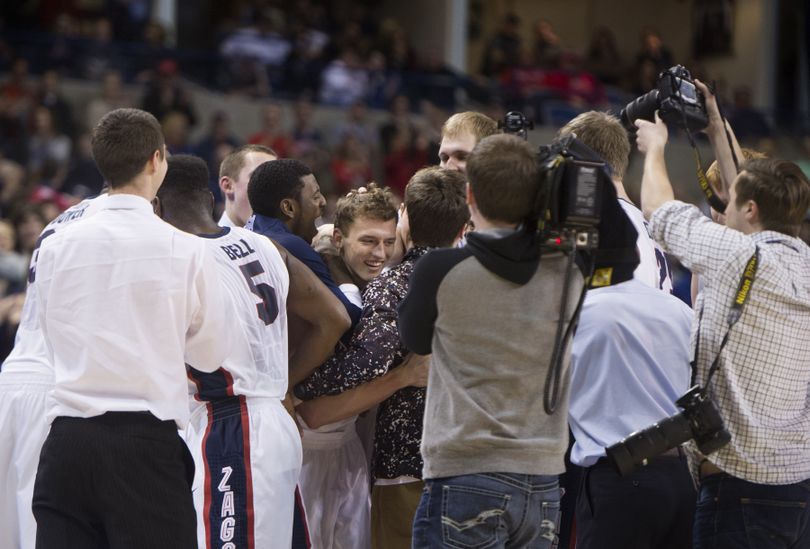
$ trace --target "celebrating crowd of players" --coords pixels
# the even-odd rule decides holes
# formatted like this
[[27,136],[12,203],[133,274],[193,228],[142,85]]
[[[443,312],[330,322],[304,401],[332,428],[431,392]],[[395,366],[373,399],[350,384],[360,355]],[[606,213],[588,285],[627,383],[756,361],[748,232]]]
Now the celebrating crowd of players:
[[[525,247],[519,223],[528,215],[539,176],[534,150],[518,137],[498,134],[496,122],[473,111],[454,115],[443,126],[439,166],[415,172],[398,207],[389,191],[371,183],[339,199],[334,226],[316,226],[326,202],[309,167],[253,144],[227,155],[218,173],[226,211],[215,221],[207,165],[193,155],[168,156],[160,127],[151,115],[133,108],[109,112],[93,131],[93,154],[109,192],[71,208],[45,227],[31,262],[28,293],[15,347],[0,372],[1,467],[7,476],[0,495],[0,544],[4,547],[161,547],[250,548],[551,547],[570,530],[560,527],[561,515],[576,515],[577,548],[772,547],[758,540],[780,538],[788,548],[809,543],[810,459],[810,349],[803,334],[810,323],[809,250],[796,235],[810,203],[808,180],[789,163],[766,159],[744,164],[738,177],[724,127],[710,92],[699,84],[706,98],[719,174],[717,192],[729,200],[725,228],[675,200],[662,162],[667,128],[660,122],[638,121],[638,148],[646,155],[641,210],[629,200],[622,181],[631,145],[622,123],[605,113],[585,112],[560,130],[574,135],[606,161],[623,210],[636,229],[639,262],[630,281],[588,291],[571,349],[571,371],[562,378],[563,403],[550,415],[541,406],[549,352],[561,302],[555,283],[564,275],[566,259]],[[690,387],[690,309],[673,296],[665,250],[700,274],[697,382],[703,380],[716,352],[723,358],[715,384],[710,386],[733,442],[711,456],[699,456],[690,444],[650,458],[646,466],[623,478],[609,466],[604,449],[632,433],[679,411],[674,403]],[[719,344],[737,280],[754,249],[761,263],[748,308],[726,347]],[[567,490],[577,503],[568,510],[560,498],[569,426],[573,434]],[[790,531],[767,518],[777,503],[801,526]]]

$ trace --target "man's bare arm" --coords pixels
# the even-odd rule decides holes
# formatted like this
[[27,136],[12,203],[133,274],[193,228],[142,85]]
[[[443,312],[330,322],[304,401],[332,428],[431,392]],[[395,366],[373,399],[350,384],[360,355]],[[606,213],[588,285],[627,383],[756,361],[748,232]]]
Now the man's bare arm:
[[331,355],[337,342],[352,324],[344,306],[308,267],[292,255],[282,246],[274,242],[287,265],[290,281],[287,303],[288,314],[305,322],[306,328],[295,335],[290,341],[289,382],[290,388],[307,377]]
[[674,192],[668,176],[665,162],[664,153],[668,137],[666,125],[662,122],[656,111],[655,118],[655,123],[639,119],[634,122],[637,127],[637,144],[639,151],[645,155],[641,189],[641,205],[645,217],[649,219],[654,211],[668,201],[674,200]]
[[[695,85],[704,96],[709,123],[705,131],[709,138],[719,168],[721,187],[715,190],[720,199],[727,203],[729,195],[728,191],[738,172],[731,150],[733,146],[738,161],[742,162],[743,157],[741,148],[729,124],[721,118],[716,98],[705,84],[695,79]],[[729,140],[726,134],[727,129],[733,143],[729,146]]]
[[425,387],[427,383],[427,378],[429,355],[419,355],[409,354],[403,363],[386,374],[371,381],[337,395],[319,397],[299,404],[296,409],[298,413],[310,428],[316,429],[324,425],[348,418],[363,412],[388,398],[400,389],[410,386]]

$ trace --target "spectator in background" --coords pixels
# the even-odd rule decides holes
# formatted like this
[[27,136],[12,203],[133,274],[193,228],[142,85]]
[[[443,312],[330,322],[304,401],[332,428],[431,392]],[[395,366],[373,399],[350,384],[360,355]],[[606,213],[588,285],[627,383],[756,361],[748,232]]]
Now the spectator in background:
[[762,112],[753,107],[751,100],[751,89],[747,86],[740,86],[735,88],[733,92],[734,104],[728,116],[729,122],[734,129],[735,134],[740,142],[747,145],[756,145],[758,140],[771,137],[772,133],[770,126]]
[[563,52],[559,37],[556,33],[552,25],[548,20],[540,19],[535,23],[534,32],[533,59],[534,64],[542,68],[551,69],[555,69],[560,67],[561,59]]
[[657,32],[648,28],[642,31],[641,38],[641,48],[636,57],[635,69],[637,86],[640,92],[645,93],[654,87],[655,78],[660,72],[669,68],[674,64],[674,59],[669,49],[665,46],[661,37]]
[[71,139],[58,131],[54,126],[53,115],[47,107],[39,106],[33,111],[33,127],[29,142],[29,156],[28,169],[33,180],[45,177],[46,173],[52,175],[54,187],[58,187],[64,179],[69,163],[72,144]]
[[47,66],[61,72],[73,75],[75,71],[77,61],[80,55],[79,50],[80,43],[79,34],[76,22],[68,13],[64,12],[57,15],[54,23],[53,32],[46,56]]
[[46,108],[51,112],[54,126],[56,131],[65,135],[72,139],[75,137],[76,130],[72,108],[61,93],[60,86],[60,77],[57,71],[53,69],[49,69],[43,73],[38,91],[35,98],[35,103]]
[[93,159],[89,133],[82,133],[75,142],[74,154],[64,182],[62,188],[64,192],[78,199],[83,199],[96,196],[101,193],[104,181]]
[[11,219],[17,236],[15,249],[26,258],[26,262],[28,262],[35,247],[40,234],[49,220],[45,216],[40,206],[33,204],[27,204],[15,212]]
[[294,94],[308,93],[312,95],[316,94],[320,75],[324,65],[324,51],[330,40],[329,35],[319,28],[318,20],[322,17],[323,7],[309,6],[309,10],[317,13],[303,13],[292,23],[291,38],[292,49],[286,60],[284,70],[284,88]]
[[262,14],[257,20],[256,25],[239,28],[225,38],[220,47],[220,52],[226,67],[231,67],[230,71],[226,68],[232,89],[242,89],[263,71],[269,81],[270,89],[275,88],[281,81],[283,65],[292,48],[291,44],[277,29],[278,25],[269,14]]
[[515,14],[510,12],[504,17],[500,29],[488,44],[485,50],[481,71],[484,76],[496,77],[506,68],[519,63],[521,51],[523,46],[520,31],[521,19]]
[[247,142],[251,144],[256,144],[271,148],[277,153],[279,158],[286,158],[291,156],[292,148],[293,143],[291,137],[284,129],[282,124],[283,114],[282,105],[275,101],[270,101],[263,106],[261,115],[262,125],[261,130],[248,138]]
[[16,233],[12,223],[4,219],[0,219],[0,296],[4,296],[10,293],[24,291],[28,272],[28,263],[26,257],[15,250]]
[[0,156],[22,165],[26,165],[28,161],[28,139],[26,127],[23,121],[22,113],[16,112],[16,108],[12,100],[5,97],[0,94],[0,137]]
[[380,139],[384,154],[388,154],[391,151],[394,135],[400,133],[412,134],[417,132],[410,115],[410,102],[407,96],[403,95],[398,95],[391,101],[389,110],[390,116],[388,120],[380,128]]
[[593,32],[586,56],[584,68],[595,75],[600,81],[607,85],[618,86],[621,82],[624,72],[623,63],[617,47],[615,36],[607,26],[600,26]]
[[332,61],[326,68],[321,76],[320,100],[323,104],[346,107],[357,101],[365,98],[368,91],[368,72],[363,66],[357,51],[352,48],[346,48],[341,53],[340,57]]
[[354,102],[346,112],[346,120],[335,127],[334,143],[341,143],[347,136],[351,136],[370,151],[376,151],[379,147],[379,135],[375,128],[372,127],[368,120],[368,109],[366,103],[361,100]]
[[97,96],[89,102],[85,115],[85,128],[89,129],[94,127],[104,114],[119,108],[129,108],[133,106],[132,98],[123,90],[121,73],[116,70],[110,70],[105,73],[102,80],[100,95]]
[[351,134],[345,134],[343,138],[338,144],[332,157],[331,168],[335,189],[339,194],[346,194],[349,190],[358,188],[368,183],[373,177],[368,148]]
[[0,100],[4,103],[6,112],[10,115],[22,119],[24,115],[28,110],[33,100],[33,94],[32,87],[29,81],[28,63],[26,59],[19,57],[12,62],[12,67],[7,79],[0,86]]
[[149,84],[142,103],[143,109],[154,115],[157,119],[162,121],[171,112],[176,111],[185,115],[188,125],[192,127],[196,124],[196,111],[189,93],[179,80],[177,63],[170,59],[164,59],[159,63],[157,71],[157,78]]
[[300,97],[295,103],[293,109],[293,126],[291,134],[293,142],[292,151],[292,157],[302,161],[316,174],[322,174],[328,170],[329,154],[325,147],[326,143],[322,132],[314,122],[314,113],[312,101],[307,97]]
[[367,65],[369,79],[367,96],[366,98],[370,107],[379,109],[386,108],[391,102],[394,97],[401,91],[403,84],[403,76],[400,70],[395,69],[388,66],[386,58],[382,52],[375,50],[371,52]]
[[[238,140],[231,131],[227,114],[223,111],[216,111],[211,115],[209,132],[194,146],[195,154],[205,160],[210,173],[217,173],[219,166],[219,162],[217,156],[217,152],[221,145],[226,145],[232,150],[240,145]],[[221,194],[217,185],[212,190],[215,190],[215,198],[218,203],[222,201]]]
[[424,55],[418,67],[410,76],[410,81],[409,91],[412,97],[416,97],[427,100],[443,109],[453,110],[456,102],[456,88],[460,80],[454,71],[445,64],[437,50],[430,49]]
[[168,112],[161,121],[162,130],[165,138],[166,148],[170,154],[192,154],[192,148],[188,141],[189,137],[189,123],[187,117],[181,112]]
[[134,52],[134,67],[132,67],[132,71],[135,81],[145,83],[154,80],[160,65],[160,61],[171,57],[172,52],[167,46],[167,36],[166,29],[158,21],[149,21],[145,26],[137,48]]
[[91,37],[83,42],[78,63],[78,72],[81,77],[91,80],[100,80],[107,71],[114,69],[120,69],[124,63],[113,40],[113,30],[109,19],[102,17],[94,22]]

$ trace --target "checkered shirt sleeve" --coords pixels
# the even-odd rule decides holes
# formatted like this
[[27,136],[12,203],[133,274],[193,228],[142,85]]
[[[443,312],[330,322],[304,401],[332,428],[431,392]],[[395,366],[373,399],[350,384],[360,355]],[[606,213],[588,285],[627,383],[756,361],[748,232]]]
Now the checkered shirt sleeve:
[[731,329],[728,342],[720,355],[719,368],[707,390],[718,407],[732,438],[730,444],[708,457],[712,462],[731,475],[760,484],[791,484],[810,478],[810,316],[810,249],[800,240],[774,231],[764,231],[748,235],[713,223],[694,206],[672,200],[657,210],[651,220],[652,235],[668,253],[675,255],[685,266],[701,276],[705,286],[700,298],[692,339],[693,348],[699,334],[697,383],[705,384],[710,366],[728,329],[728,315],[746,264],[758,247],[760,251],[758,271],[739,321]]

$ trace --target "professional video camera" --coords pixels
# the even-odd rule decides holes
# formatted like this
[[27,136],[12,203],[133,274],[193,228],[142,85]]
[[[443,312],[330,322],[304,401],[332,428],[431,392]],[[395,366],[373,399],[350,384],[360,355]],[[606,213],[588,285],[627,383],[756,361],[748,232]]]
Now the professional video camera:
[[730,440],[730,436],[715,405],[702,388],[694,386],[675,403],[684,410],[631,435],[605,449],[608,459],[621,475],[630,474],[637,466],[646,464],[649,458],[656,456],[693,438],[702,454],[708,455],[726,445]]
[[[593,151],[571,135],[557,139],[548,145],[539,147],[537,155],[539,170],[537,192],[532,213],[524,223],[525,232],[535,241],[539,241],[542,252],[564,252],[568,254],[568,274],[561,289],[553,289],[561,294],[559,320],[544,392],[544,408],[547,414],[553,414],[559,402],[565,347],[574,331],[587,288],[612,285],[631,279],[639,260],[636,247],[637,231],[620,206],[607,164]],[[520,112],[509,112],[499,125],[505,132],[527,138],[527,128],[533,127]],[[566,308],[571,287],[572,273],[578,266],[587,282],[584,286],[575,310],[569,317]],[[565,329],[565,318],[571,318]]]
[[[537,155],[540,172],[540,178],[532,223],[528,230],[538,230],[545,247],[588,251],[595,260],[595,269],[599,270],[605,262],[638,263],[637,256],[629,257],[627,253],[616,253],[622,250],[630,250],[635,254],[636,231],[618,203],[615,187],[611,181],[609,168],[603,159],[573,135],[555,139],[551,144],[539,147]],[[498,124],[504,132],[527,138],[527,130],[534,127],[521,112],[512,111]],[[608,285],[628,279],[620,277],[602,285]],[[607,258],[607,251],[613,256]]]
[[620,113],[620,118],[625,127],[631,130],[635,130],[634,122],[638,119],[654,121],[654,114],[657,109],[661,119],[668,124],[680,126],[690,132],[702,130],[708,125],[708,117],[703,96],[697,89],[688,70],[679,64],[660,73],[657,80],[656,88],[632,101]]

